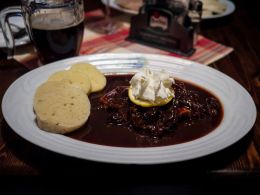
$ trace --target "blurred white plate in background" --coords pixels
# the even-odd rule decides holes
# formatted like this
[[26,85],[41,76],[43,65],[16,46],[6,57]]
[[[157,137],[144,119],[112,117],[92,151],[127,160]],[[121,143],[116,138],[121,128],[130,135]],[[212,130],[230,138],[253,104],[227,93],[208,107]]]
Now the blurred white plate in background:
[[[235,7],[234,3],[228,0],[219,0],[220,3],[226,4],[226,10],[223,12],[219,14],[213,15],[207,15],[203,16],[202,14],[202,19],[211,19],[223,17],[229,15],[235,11]],[[116,0],[110,0],[110,7],[117,10],[130,14],[136,15],[137,13],[137,11],[135,10],[127,9],[120,6],[116,3]],[[107,0],[102,0],[102,2],[104,5],[108,5]]]
[[[14,32],[18,32],[19,29],[25,29],[25,27],[23,19],[21,16],[14,16],[9,18],[9,22],[13,31]],[[29,43],[30,41],[29,37],[27,33],[26,33],[20,37],[17,37],[15,40],[15,45],[18,46],[24,45]],[[1,27],[0,30],[0,48],[4,48],[6,47],[6,43],[3,34]]]

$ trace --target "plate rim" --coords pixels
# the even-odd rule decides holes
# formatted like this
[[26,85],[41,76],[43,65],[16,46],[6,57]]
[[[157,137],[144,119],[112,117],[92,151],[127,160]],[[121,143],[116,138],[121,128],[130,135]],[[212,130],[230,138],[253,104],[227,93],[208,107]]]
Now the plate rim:
[[[160,58],[173,61],[172,63],[178,63],[182,64],[187,67],[192,66],[198,67],[212,71],[225,77],[240,87],[248,96],[250,100],[253,107],[254,107],[252,111],[253,121],[257,120],[256,119],[256,108],[255,104],[250,95],[240,84],[228,76],[215,69],[211,67],[187,60],[182,59],[169,56],[165,56],[156,54],[128,54],[130,53],[124,54],[107,53],[105,54],[96,54],[84,56],[75,57],[55,62],[41,67],[33,70],[20,77],[14,82],[8,88],[3,97],[2,104],[2,109],[3,115],[6,121],[13,130],[19,135],[28,141],[45,149],[65,155],[82,159],[95,161],[104,162],[123,164],[157,164],[175,162],[183,161],[201,157],[210,154],[214,153],[223,149],[231,145],[239,140],[247,134],[253,126],[255,122],[254,121],[248,129],[243,131],[241,136],[237,139],[233,139],[232,142],[225,145],[220,146],[217,150],[213,148],[214,152],[210,151],[207,153],[179,159],[171,159],[171,161],[162,159],[150,160],[145,161],[141,158],[131,159],[132,157],[137,155],[134,153],[141,153],[146,152],[151,153],[159,151],[163,153],[165,149],[172,149],[172,147],[179,148],[184,145],[187,145],[187,141],[186,143],[168,146],[145,148],[128,148],[105,146],[83,142],[77,141],[79,144],[79,149],[82,145],[90,147],[90,150],[98,150],[96,151],[105,153],[104,157],[100,156],[98,157],[94,156],[84,156],[84,151],[82,154],[78,151],[70,153],[66,152],[60,150],[59,145],[54,147],[50,147],[47,145],[42,143],[38,144],[36,140],[31,140],[31,136],[27,137],[20,132],[21,130],[14,129],[14,125],[10,121],[12,120],[7,116],[6,103],[8,99],[8,95],[13,86],[18,83],[23,79],[36,72],[42,72],[47,69],[47,70],[56,67],[53,69],[61,68],[58,64],[74,63],[85,60],[91,61],[91,59],[108,58],[112,59],[115,57],[119,57],[124,59],[133,57],[137,58],[144,57],[151,59],[152,58]],[[119,158],[109,149],[115,149],[121,152],[126,152],[130,155],[123,158]],[[59,135],[50,135],[55,139],[61,140],[65,140],[72,139],[65,136]],[[43,136],[47,133],[40,130],[38,133]],[[207,135],[200,139],[206,139]],[[112,154],[112,157],[107,156]],[[165,154],[161,154],[162,156]]]

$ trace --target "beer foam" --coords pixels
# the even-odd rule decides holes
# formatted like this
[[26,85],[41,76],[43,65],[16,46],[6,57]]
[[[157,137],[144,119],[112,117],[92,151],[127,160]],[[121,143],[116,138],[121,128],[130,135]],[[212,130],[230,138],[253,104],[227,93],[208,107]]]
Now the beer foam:
[[82,22],[84,20],[84,16],[79,19],[72,13],[68,12],[64,12],[60,11],[61,12],[51,12],[37,13],[31,16],[31,22],[32,28],[37,29],[52,30],[63,29],[68,27],[75,26]]

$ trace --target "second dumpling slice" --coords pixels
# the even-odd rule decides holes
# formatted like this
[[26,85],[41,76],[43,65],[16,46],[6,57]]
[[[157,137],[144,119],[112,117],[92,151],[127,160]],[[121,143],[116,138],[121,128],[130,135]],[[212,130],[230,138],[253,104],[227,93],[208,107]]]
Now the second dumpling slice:
[[91,91],[91,82],[88,76],[89,75],[87,75],[83,73],[78,71],[68,70],[64,70],[56,72],[49,77],[48,81],[61,81],[66,82],[70,84],[75,87],[81,88],[86,94],[89,94]]

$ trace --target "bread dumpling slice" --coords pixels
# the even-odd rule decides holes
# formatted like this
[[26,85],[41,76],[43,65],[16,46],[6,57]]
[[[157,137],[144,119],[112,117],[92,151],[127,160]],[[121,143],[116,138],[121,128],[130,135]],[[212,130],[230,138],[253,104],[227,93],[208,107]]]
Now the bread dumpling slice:
[[89,78],[91,83],[91,92],[97,92],[103,90],[106,85],[106,77],[93,65],[86,63],[78,63],[73,65],[72,65],[70,70],[75,71],[81,72],[88,75]]
[[34,99],[33,105],[36,116],[37,124],[39,127],[41,129],[49,132],[63,134],[71,132],[79,128],[85,124],[90,114],[90,110],[91,106],[87,95],[79,88],[74,87],[67,83],[56,81],[50,81],[43,84],[37,89],[35,94]]
[[91,83],[89,77],[85,74],[77,71],[67,70],[64,70],[56,72],[49,77],[48,81],[60,81],[67,82],[72,85],[76,87],[80,87],[81,89],[85,91],[86,94],[89,94],[91,90]]

